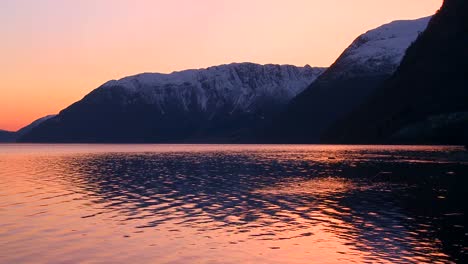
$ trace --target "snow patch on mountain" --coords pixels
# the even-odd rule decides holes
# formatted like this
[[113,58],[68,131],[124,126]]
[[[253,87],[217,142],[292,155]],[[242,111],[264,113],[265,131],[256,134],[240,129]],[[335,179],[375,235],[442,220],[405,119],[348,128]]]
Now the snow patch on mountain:
[[351,46],[346,49],[337,62],[338,69],[335,72],[340,76],[353,76],[362,74],[377,73],[392,74],[400,64],[408,48],[427,27],[431,17],[427,17],[415,20],[405,20],[395,21],[369,31],[359,37],[353,42]]
[[[279,103],[286,104],[290,100],[309,86],[318,76],[324,72],[325,68],[313,68],[308,65],[301,67],[289,65],[262,65],[250,63],[235,63],[196,70],[186,70],[168,74],[156,73],[145,73],[110,81],[102,85],[99,89],[117,90],[117,86],[124,91],[129,99],[137,97],[145,103],[157,105],[163,113],[168,104],[177,104],[187,111],[195,107],[204,111],[208,111],[222,107],[231,107],[231,111],[248,111],[258,106],[258,102],[266,100],[273,100]],[[125,104],[136,103],[130,99]]]

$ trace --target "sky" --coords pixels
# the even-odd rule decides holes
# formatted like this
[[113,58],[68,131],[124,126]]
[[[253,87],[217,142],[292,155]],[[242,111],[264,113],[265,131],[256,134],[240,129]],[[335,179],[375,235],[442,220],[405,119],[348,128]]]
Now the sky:
[[45,115],[57,113],[107,81],[144,72],[157,72],[168,73],[178,70],[201,68],[234,62],[246,62],[322,66],[329,66],[355,38],[366,31],[394,20],[418,18],[434,14],[441,6],[443,0],[224,0],[10,0],[0,0],[0,129],[14,131]]

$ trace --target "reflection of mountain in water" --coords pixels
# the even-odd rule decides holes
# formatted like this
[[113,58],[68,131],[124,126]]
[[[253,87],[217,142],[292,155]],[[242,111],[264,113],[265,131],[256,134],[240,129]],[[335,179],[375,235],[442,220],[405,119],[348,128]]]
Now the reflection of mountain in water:
[[[370,261],[386,260],[392,262],[411,261],[450,260],[447,254],[439,252],[441,247],[455,259],[462,259],[466,228],[461,224],[459,199],[464,200],[456,186],[451,186],[452,199],[441,205],[439,209],[431,209],[435,202],[441,203],[439,196],[446,195],[445,189],[467,171],[467,166],[455,163],[434,164],[429,161],[434,153],[423,151],[417,153],[396,150],[392,152],[366,151],[333,151],[333,158],[323,160],[323,153],[291,152],[260,152],[247,154],[215,152],[200,153],[128,154],[107,154],[64,158],[57,167],[66,169],[67,181],[89,195],[94,207],[102,208],[99,213],[113,217],[118,216],[124,221],[138,221],[137,229],[160,228],[170,223],[173,231],[175,227],[195,229],[200,236],[214,230],[221,230],[234,235],[245,234],[251,239],[266,241],[276,241],[311,236],[317,239],[336,240],[357,252],[372,252],[364,258]],[[414,187],[405,177],[426,185],[419,188]],[[434,185],[435,178],[446,178],[439,187]],[[379,170],[392,172],[392,174],[378,174]],[[87,218],[96,216],[94,212],[83,217]],[[376,161],[371,162],[364,157],[372,157]],[[399,164],[399,158],[406,161]],[[461,154],[454,152],[451,157]],[[433,231],[443,227],[443,231]],[[448,179],[446,172],[451,172]]]

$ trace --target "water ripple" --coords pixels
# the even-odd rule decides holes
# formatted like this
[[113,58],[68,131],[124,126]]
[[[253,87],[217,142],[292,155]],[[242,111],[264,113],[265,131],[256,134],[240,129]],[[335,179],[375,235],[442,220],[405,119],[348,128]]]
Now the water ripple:
[[0,145],[0,263],[54,262],[132,262],[155,263],[217,262],[307,263],[311,261],[341,263],[385,262],[392,263],[442,263],[463,262],[467,255],[467,232],[464,220],[466,209],[463,204],[467,197],[463,188],[467,182],[468,160],[466,152],[457,147],[373,147],[351,146],[245,146],[185,145]]

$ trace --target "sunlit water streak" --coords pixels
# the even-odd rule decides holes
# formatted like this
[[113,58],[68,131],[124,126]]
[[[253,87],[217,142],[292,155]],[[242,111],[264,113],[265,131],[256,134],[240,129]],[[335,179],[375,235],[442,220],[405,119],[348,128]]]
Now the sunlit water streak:
[[55,263],[83,262],[114,263],[118,262],[141,263],[421,263],[451,263],[466,261],[468,232],[464,222],[468,165],[468,154],[460,147],[361,146],[165,145],[24,145],[0,145],[0,263]]

